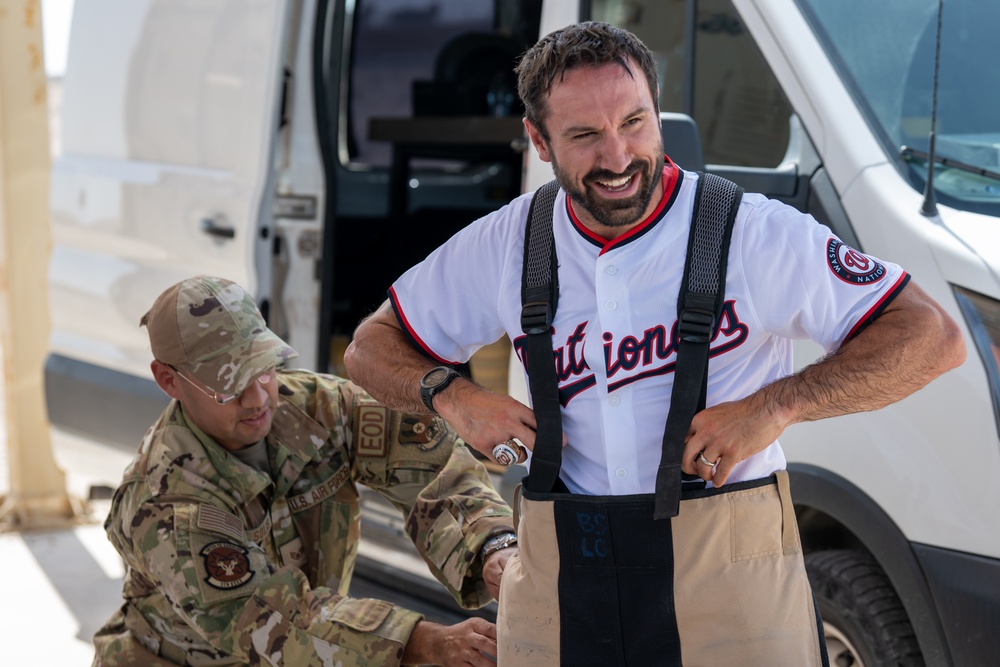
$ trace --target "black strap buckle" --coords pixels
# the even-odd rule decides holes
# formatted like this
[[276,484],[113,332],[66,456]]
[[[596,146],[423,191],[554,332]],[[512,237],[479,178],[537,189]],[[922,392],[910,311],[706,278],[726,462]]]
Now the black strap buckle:
[[524,304],[522,308],[521,319],[522,330],[527,334],[537,334],[550,332],[553,316],[551,305],[548,301],[532,301]]
[[687,342],[703,344],[709,343],[714,332],[715,324],[715,315],[712,311],[694,308],[686,308],[680,314],[678,322],[678,330],[680,339]]

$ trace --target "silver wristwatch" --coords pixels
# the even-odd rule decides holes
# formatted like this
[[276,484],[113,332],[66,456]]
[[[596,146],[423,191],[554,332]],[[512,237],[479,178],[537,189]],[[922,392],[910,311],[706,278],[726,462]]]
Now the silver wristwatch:
[[515,533],[511,532],[504,532],[488,538],[482,547],[479,553],[481,563],[485,563],[486,559],[494,553],[517,544],[517,537]]

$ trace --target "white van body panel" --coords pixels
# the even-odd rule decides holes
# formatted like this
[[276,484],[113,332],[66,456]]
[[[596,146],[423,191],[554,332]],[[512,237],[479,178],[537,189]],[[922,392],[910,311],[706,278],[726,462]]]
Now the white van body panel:
[[[991,510],[1000,502],[1000,488],[975,481],[1000,478],[997,427],[981,363],[969,363],[941,377],[916,394],[883,410],[794,426],[779,438],[790,463],[809,463],[836,473],[865,491],[887,513],[911,541],[1000,558],[1000,516]],[[994,218],[940,206],[937,218],[920,214],[922,199],[892,166],[792,0],[769,1],[765,8],[759,0],[735,0],[735,4],[820,154],[864,251],[902,265],[920,286],[947,309],[955,320],[963,320],[951,293],[951,284],[976,285],[996,297],[1000,254],[1000,234]],[[799,369],[821,356],[822,350],[809,342],[795,345],[796,365]],[[982,491],[971,495],[965,485],[978,485]],[[971,355],[977,354],[971,340],[966,341]],[[955,401],[954,396],[967,396],[969,400]]]
[[[975,359],[942,376],[912,396],[883,410],[795,426],[780,439],[790,461],[810,463],[836,472],[866,491],[892,518],[910,541],[1000,558],[1000,516],[993,510],[1000,501],[1000,488],[981,481],[1000,478],[996,423],[982,363]],[[939,206],[940,219],[927,218],[918,213],[922,199],[890,165],[866,170],[841,199],[867,252],[899,262],[912,274],[913,280],[961,321],[963,315],[954,308],[949,284],[996,286],[994,275],[987,263],[941,224],[940,220],[981,218],[984,225],[990,218]],[[815,359],[818,347],[796,345],[796,367],[801,367]],[[972,340],[966,339],[969,355],[977,356]]]
[[[983,261],[983,268],[989,272],[992,280],[978,277],[961,280],[956,278],[955,282],[961,284],[976,284],[984,293],[996,298],[1000,298],[1000,237],[995,218],[962,211],[944,210],[948,211],[940,217],[942,226],[954,235],[963,248],[974,251]],[[940,250],[937,245],[934,250]]]
[[[873,413],[863,413],[790,427],[780,439],[789,462],[812,464],[834,472],[863,490],[889,515],[910,541],[991,557],[1000,555],[997,543],[1000,525],[994,509],[1000,502],[1000,488],[987,482],[1000,476],[1000,463],[996,451],[996,427],[989,398],[980,391],[986,380],[979,368],[971,363],[936,380],[933,385],[893,405]],[[800,341],[795,346],[797,367],[814,357],[818,346]],[[954,396],[968,397],[959,406]]]
[[[52,351],[142,377],[148,377],[148,340],[138,321],[157,294],[172,283],[212,266],[216,272],[257,291],[258,214],[266,180],[276,110],[280,101],[278,73],[286,4],[274,1],[177,3],[161,0],[96,0],[76,5],[64,95],[63,154],[52,166],[51,202],[54,245],[50,268],[53,323]],[[201,229],[204,219],[233,230],[232,240],[209,235]],[[157,77],[145,74],[155,65]]]

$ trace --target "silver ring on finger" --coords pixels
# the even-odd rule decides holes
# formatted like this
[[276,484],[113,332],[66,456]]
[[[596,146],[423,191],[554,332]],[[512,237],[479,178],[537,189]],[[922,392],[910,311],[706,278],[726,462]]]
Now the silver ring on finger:
[[520,457],[520,446],[512,438],[495,446],[492,451],[493,456],[497,463],[502,466],[507,467],[517,462]]
[[698,454],[698,462],[708,467],[715,467],[719,461],[713,462],[705,458],[703,451]]

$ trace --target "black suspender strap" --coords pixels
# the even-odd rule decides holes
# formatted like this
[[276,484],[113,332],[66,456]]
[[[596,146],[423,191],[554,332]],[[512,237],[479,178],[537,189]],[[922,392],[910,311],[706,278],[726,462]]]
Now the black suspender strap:
[[[709,346],[718,328],[722,308],[730,238],[743,189],[723,178],[702,172],[698,182],[682,286],[678,298],[677,353],[671,404],[664,432],[660,465],[657,474],[654,519],[676,517],[679,507],[682,478],[681,463],[686,435],[693,416],[705,407]],[[525,360],[537,429],[529,476],[524,483],[529,492],[548,493],[554,489],[561,468],[562,450],[561,407],[553,354],[551,328],[558,299],[558,269],[552,225],[553,211],[559,187],[553,180],[536,191],[529,210],[525,241],[522,277],[522,329],[526,335]]]
[[559,187],[557,181],[551,181],[537,190],[529,210],[525,240],[522,279],[522,304],[521,325],[526,337],[525,364],[537,427],[529,474],[524,483],[529,492],[547,493],[552,491],[558,478],[562,457],[562,420],[557,378],[554,362],[551,327],[558,300],[558,271],[552,223],[555,200]]
[[702,173],[698,180],[683,282],[678,299],[677,352],[671,403],[664,434],[660,465],[657,471],[654,519],[676,517],[679,508],[682,479],[681,462],[687,433],[693,416],[705,407],[710,343],[718,328],[723,303],[729,246],[734,222],[743,190],[730,181],[712,174]]

